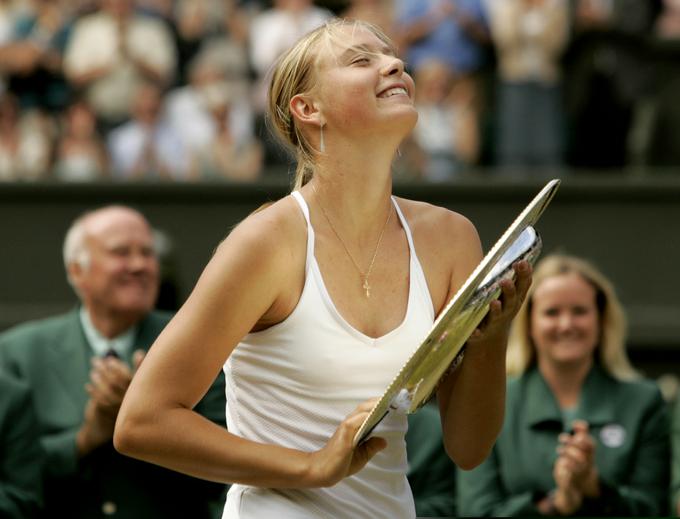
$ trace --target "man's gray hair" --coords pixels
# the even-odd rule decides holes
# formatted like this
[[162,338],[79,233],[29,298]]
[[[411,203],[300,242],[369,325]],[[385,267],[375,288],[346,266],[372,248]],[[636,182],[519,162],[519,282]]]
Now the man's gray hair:
[[90,257],[90,252],[85,242],[86,234],[85,224],[87,219],[95,211],[88,211],[74,220],[67,232],[64,241],[62,250],[64,263],[69,283],[73,286],[69,271],[69,266],[73,263],[77,263],[84,268],[89,267]]

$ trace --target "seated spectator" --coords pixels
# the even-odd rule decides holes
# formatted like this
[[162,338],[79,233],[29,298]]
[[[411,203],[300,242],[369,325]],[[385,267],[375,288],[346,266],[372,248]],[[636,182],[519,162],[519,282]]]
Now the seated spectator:
[[488,3],[492,38],[499,64],[498,77],[497,124],[496,147],[497,163],[501,168],[514,169],[530,167],[557,167],[563,163],[565,143],[564,120],[564,109],[560,84],[561,77],[560,60],[566,45],[569,32],[569,16],[567,0],[494,0]]
[[656,17],[658,2],[640,2],[636,0],[574,0],[573,37],[564,60],[564,80],[567,108],[569,135],[568,162],[571,167],[582,169],[618,169],[628,164],[630,156],[630,146],[636,106],[653,87],[653,71],[646,45]]
[[155,18],[136,13],[134,0],[102,0],[98,11],[77,20],[65,51],[64,68],[67,77],[75,88],[82,90],[97,116],[104,133],[130,118],[129,110],[139,84],[149,80],[168,86],[174,76],[177,58],[172,35],[163,22]]
[[59,112],[67,106],[70,98],[70,87],[63,74],[62,68],[64,51],[69,35],[71,25],[70,6],[65,1],[45,0],[31,0],[29,10],[21,13],[17,18],[14,28],[14,40],[0,49],[5,68],[8,73],[8,87],[18,98],[22,109],[37,108],[51,112]]
[[680,146],[678,146],[678,136],[680,132],[680,105],[677,101],[677,93],[680,88],[680,3],[672,0],[664,0],[662,4],[663,8],[655,24],[652,50],[655,67],[654,87],[648,92],[649,128],[643,146],[644,164],[659,168],[671,168],[680,165]]
[[446,63],[460,74],[472,74],[482,66],[484,58],[484,47],[488,41],[488,29],[485,11],[482,0],[423,0],[416,2],[409,0],[396,0],[398,39],[404,47],[402,51],[409,69],[416,70],[423,61],[437,59]]
[[415,413],[408,416],[408,429],[406,435],[408,467],[407,476],[414,498],[417,517],[456,517],[456,496],[455,492],[456,478],[456,467],[445,451],[442,438],[441,418],[437,407],[432,403],[428,403]]
[[202,49],[205,42],[214,38],[224,39],[237,44],[245,55],[250,22],[249,17],[248,7],[238,0],[178,0],[175,5],[176,35],[179,61],[177,85],[186,84],[189,80],[188,68]]
[[239,140],[233,135],[229,123],[229,113],[234,104],[228,89],[216,85],[216,89],[206,91],[206,104],[213,118],[215,130],[212,140],[202,147],[195,149],[192,155],[190,177],[194,179],[213,180],[220,179],[238,181],[251,181],[256,179],[261,173],[263,162],[263,150],[261,144],[256,139]]
[[[209,39],[189,67],[189,84],[172,90],[167,95],[163,117],[174,130],[180,134],[183,142],[190,152],[194,153],[208,146],[216,137],[217,127],[223,124],[228,125],[230,134],[239,146],[252,141],[254,132],[254,116],[251,101],[251,91],[248,76],[247,56],[244,49],[227,37]],[[227,119],[223,122],[217,122],[209,107],[209,100],[229,95],[231,102],[230,111],[222,113]]]
[[109,177],[108,164],[108,157],[105,144],[96,127],[96,118],[91,108],[84,100],[73,103],[67,110],[63,117],[63,124],[60,137],[56,146],[55,161],[53,169],[55,177],[62,181],[94,181]]
[[111,132],[108,139],[108,148],[114,178],[126,180],[140,179],[180,180],[185,179],[189,170],[188,156],[179,134],[162,117],[163,94],[158,86],[149,81],[138,86],[132,105],[132,119]]
[[341,13],[341,17],[349,19],[366,21],[375,25],[381,28],[385,34],[395,39],[395,43],[399,46],[398,37],[395,30],[395,17],[394,0],[350,0],[347,7]]
[[446,63],[434,59],[427,61],[423,61],[415,71],[415,80],[417,85],[415,102],[419,113],[418,121],[412,135],[411,143],[405,147],[407,154],[412,155],[406,159],[424,180],[435,182],[445,181],[459,176],[466,165],[475,164],[479,149],[479,134],[475,104],[474,84],[469,77],[456,77],[454,72]]
[[7,519],[28,519],[37,518],[42,505],[42,479],[45,454],[39,442],[39,426],[31,400],[29,388],[0,369],[0,517]]
[[289,48],[303,35],[320,26],[332,16],[331,12],[315,6],[312,0],[273,0],[273,5],[254,16],[251,23],[249,47],[250,51],[250,61],[258,79],[258,88],[256,93],[255,106],[257,113],[263,113],[266,99],[267,77],[270,68],[281,53]]
[[[81,302],[76,308],[61,315],[18,325],[0,335],[0,367],[29,386],[39,424],[36,430],[47,455],[44,477],[45,517],[79,519],[89,519],[110,516],[132,519],[208,519],[218,517],[214,512],[224,502],[223,485],[193,478],[120,455],[113,448],[112,437],[121,402],[147,351],[168,322],[171,315],[153,310],[158,292],[159,268],[152,228],[141,214],[127,206],[108,206],[84,214],[73,222],[64,240],[64,262],[68,278]],[[196,405],[196,411],[221,426],[225,424],[225,398],[223,377],[218,377]]]
[[469,472],[458,472],[459,512],[464,516],[588,515],[593,516],[662,516],[667,508],[669,481],[669,424],[667,408],[658,387],[651,381],[641,379],[630,365],[625,350],[625,316],[611,283],[589,263],[574,257],[553,255],[543,259],[536,267],[533,282],[524,304],[512,326],[508,349],[508,372],[518,378],[508,381],[504,427],[491,453],[483,464]]
[[44,178],[49,170],[52,145],[47,121],[40,113],[32,112],[24,114],[20,112],[18,101],[10,92],[0,95],[0,181],[31,181]]

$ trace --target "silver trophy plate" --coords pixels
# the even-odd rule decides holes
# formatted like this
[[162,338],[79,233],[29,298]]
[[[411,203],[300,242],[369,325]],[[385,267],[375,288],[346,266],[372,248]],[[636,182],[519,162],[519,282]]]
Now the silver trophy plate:
[[466,342],[488,311],[490,303],[500,295],[499,283],[502,279],[514,277],[513,263],[525,258],[533,265],[540,254],[542,243],[540,236],[533,227],[553,197],[560,184],[558,179],[549,181],[513,222],[485,256],[437,318],[425,339],[406,362],[358,430],[354,438],[355,446],[367,438],[388,412],[414,413],[432,397],[442,377],[449,367],[462,361]]

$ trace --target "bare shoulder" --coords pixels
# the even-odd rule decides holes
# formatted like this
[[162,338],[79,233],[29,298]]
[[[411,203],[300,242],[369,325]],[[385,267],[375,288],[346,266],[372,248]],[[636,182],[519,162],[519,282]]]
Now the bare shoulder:
[[472,240],[473,244],[479,240],[478,234],[474,225],[466,216],[446,208],[425,202],[398,198],[397,200],[415,237],[424,242],[425,245],[437,247],[452,242]]
[[292,198],[287,196],[252,213],[237,225],[219,245],[215,255],[231,255],[246,256],[249,261],[254,261],[258,264],[271,262],[276,263],[289,259],[305,247],[306,239],[306,230],[304,218]]
[[482,249],[479,235],[472,221],[465,216],[455,211],[428,203],[398,198],[397,202],[402,210],[412,233],[416,252],[426,275],[435,310],[440,310],[476,266],[482,258]]

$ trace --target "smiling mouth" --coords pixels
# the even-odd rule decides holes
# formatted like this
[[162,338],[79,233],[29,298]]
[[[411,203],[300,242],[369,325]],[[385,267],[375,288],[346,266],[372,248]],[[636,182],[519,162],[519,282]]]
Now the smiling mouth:
[[381,93],[378,97],[381,98],[388,98],[397,95],[403,95],[408,96],[408,93],[406,89],[402,87],[393,87]]

